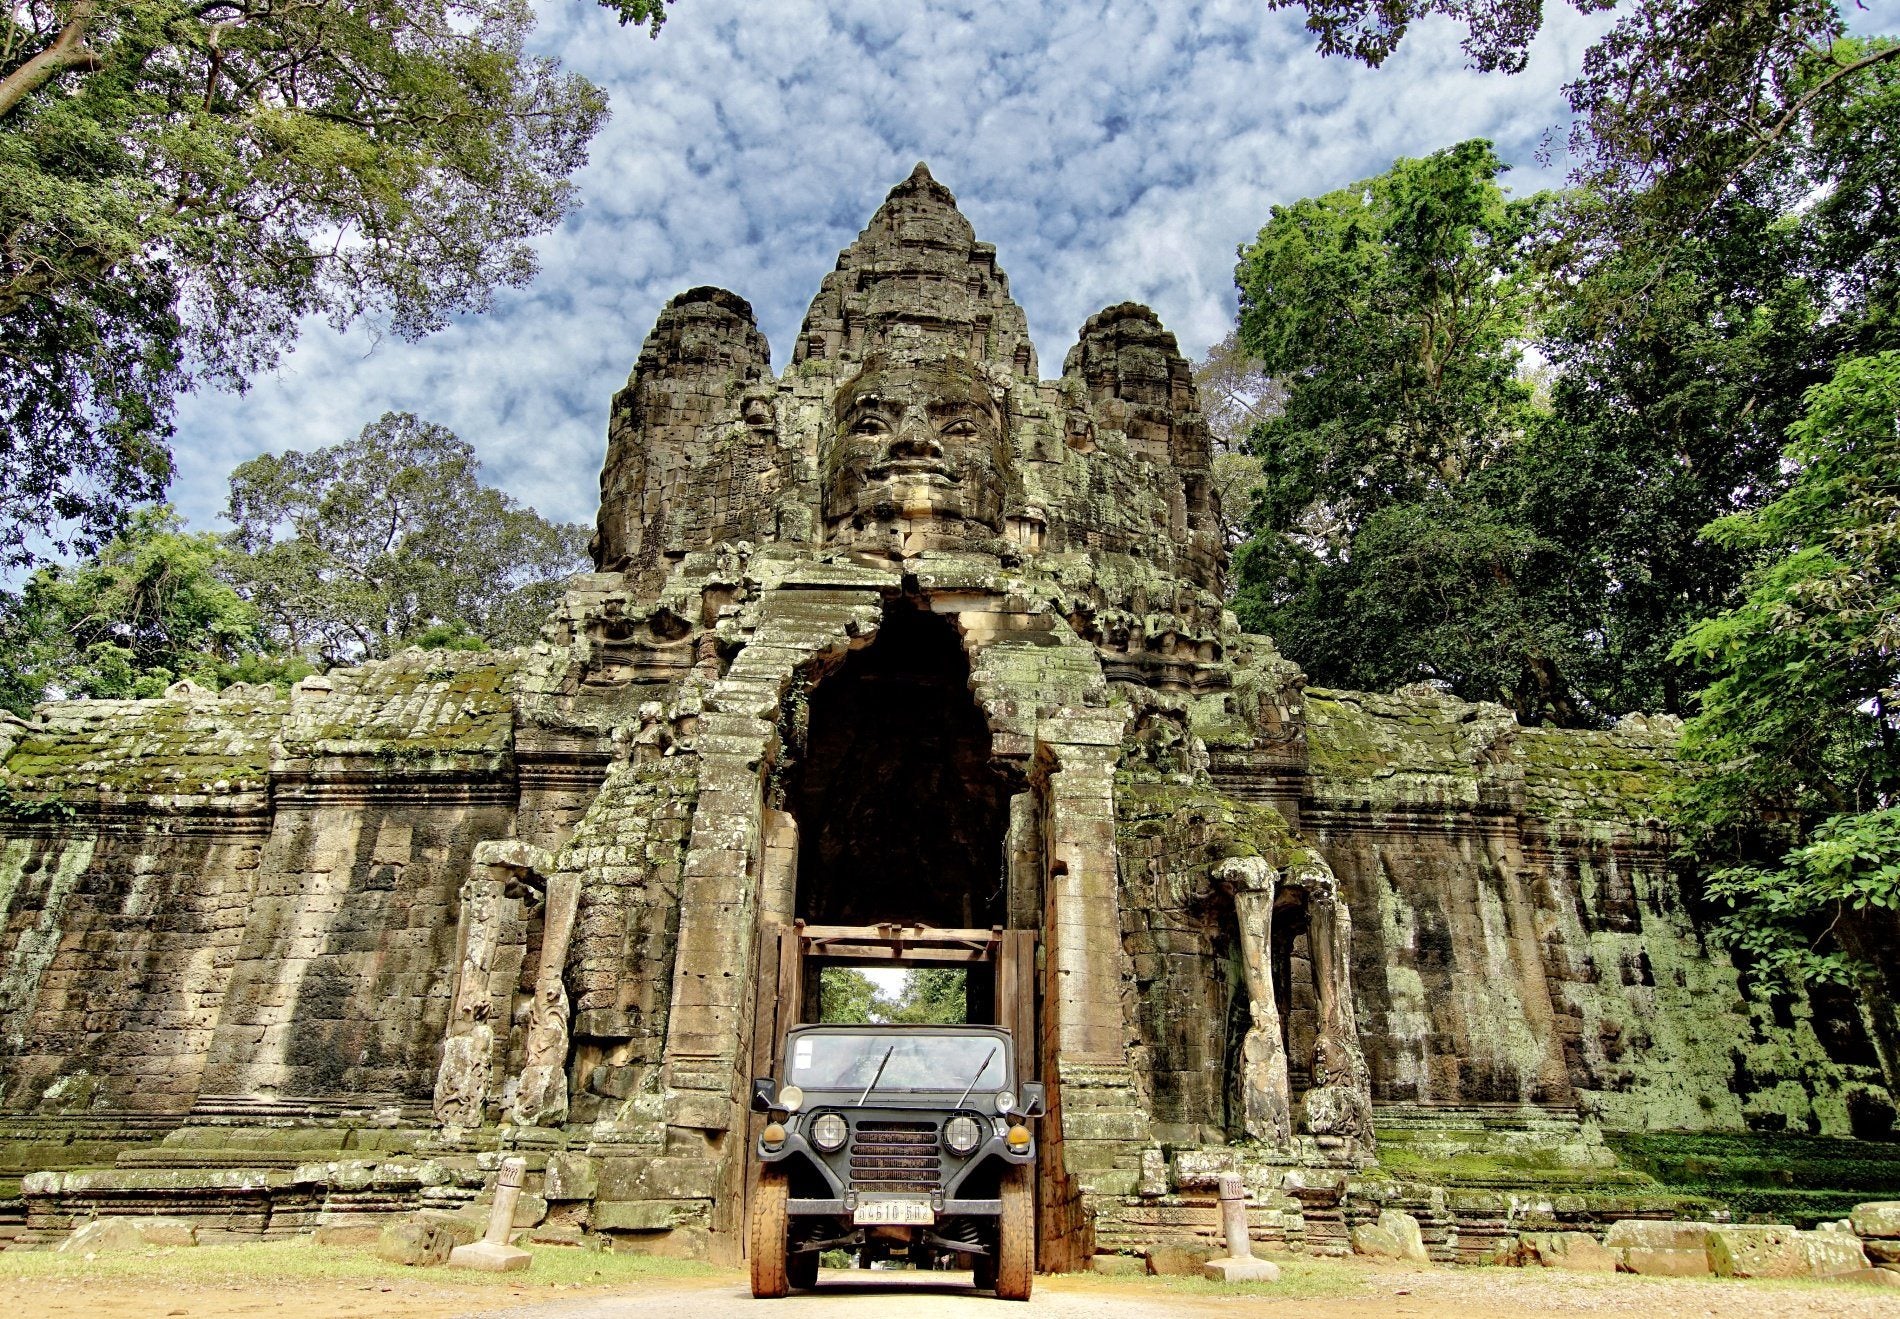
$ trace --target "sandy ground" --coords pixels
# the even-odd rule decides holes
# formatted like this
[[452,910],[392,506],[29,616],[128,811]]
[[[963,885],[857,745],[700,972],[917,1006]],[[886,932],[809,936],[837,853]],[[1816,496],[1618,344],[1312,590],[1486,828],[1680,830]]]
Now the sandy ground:
[[865,1319],[954,1319],[1017,1314],[1055,1319],[1220,1319],[1238,1315],[1314,1319],[1540,1319],[1544,1316],[1662,1316],[1666,1319],[1900,1319],[1900,1292],[1832,1284],[1781,1284],[1586,1276],[1541,1271],[1444,1269],[1406,1272],[1346,1265],[1277,1297],[1270,1290],[1241,1295],[1178,1289],[1155,1279],[1039,1278],[1033,1301],[1020,1308],[972,1291],[965,1275],[825,1273],[819,1290],[774,1302],[753,1301],[736,1275],[651,1279],[608,1287],[486,1284],[474,1288],[438,1273],[401,1275],[385,1279],[304,1279],[279,1283],[140,1281],[74,1277],[0,1278],[0,1318],[90,1316],[105,1319],[162,1316],[219,1319],[274,1315],[329,1319],[487,1317],[509,1319],[716,1319],[747,1313],[765,1319],[812,1319],[857,1315]]
[[870,1284],[861,1273],[823,1274],[819,1289],[775,1302],[754,1302],[741,1286],[707,1285],[676,1293],[657,1288],[635,1296],[587,1297],[479,1313],[498,1319],[722,1319],[727,1315],[760,1314],[794,1319],[860,1314],[865,1319],[952,1319],[958,1316],[1040,1315],[1055,1319],[1195,1319],[1246,1315],[1292,1319],[1520,1319],[1533,1316],[1653,1315],[1671,1319],[1747,1317],[1751,1319],[1893,1319],[1900,1314],[1900,1291],[1818,1284],[1743,1284],[1695,1280],[1646,1280],[1629,1276],[1598,1278],[1541,1271],[1483,1270],[1388,1271],[1365,1268],[1354,1295],[1276,1298],[1268,1292],[1243,1295],[1175,1291],[1156,1280],[1039,1279],[1031,1302],[1020,1309],[957,1284],[902,1273]]

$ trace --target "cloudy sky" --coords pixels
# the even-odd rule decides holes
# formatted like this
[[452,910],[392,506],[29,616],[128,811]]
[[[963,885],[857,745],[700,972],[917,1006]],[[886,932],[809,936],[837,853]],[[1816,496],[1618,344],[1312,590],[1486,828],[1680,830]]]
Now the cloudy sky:
[[583,208],[541,246],[543,271],[532,287],[415,345],[312,325],[282,368],[243,396],[204,394],[181,407],[174,499],[195,528],[216,526],[230,468],[259,453],[341,441],[390,408],[447,424],[477,447],[488,479],[555,518],[592,521],[608,406],[664,301],[695,284],[722,284],[752,301],[781,370],[810,296],[888,190],[921,158],[954,193],[982,239],[995,243],[1050,375],[1093,310],[1130,298],[1153,305],[1192,357],[1226,333],[1234,313],[1233,256],[1277,204],[1325,191],[1467,137],[1488,136],[1517,167],[1507,181],[1524,192],[1559,181],[1563,160],[1540,169],[1537,148],[1564,118],[1560,88],[1603,23],[1556,3],[1527,71],[1514,77],[1468,73],[1449,24],[1424,24],[1380,71],[1316,57],[1297,13],[1272,13],[1253,0],[678,0],[659,40],[623,28],[588,0],[539,0],[541,46],[609,90],[613,113],[580,180]]

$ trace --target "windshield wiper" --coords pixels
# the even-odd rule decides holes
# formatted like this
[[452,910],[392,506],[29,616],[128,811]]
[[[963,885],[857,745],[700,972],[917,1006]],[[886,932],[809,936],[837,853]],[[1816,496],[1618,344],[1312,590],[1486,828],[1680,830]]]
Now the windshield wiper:
[[975,1085],[987,1069],[990,1063],[995,1057],[999,1046],[993,1045],[990,1052],[983,1061],[960,1096],[956,1106],[961,1108],[973,1090]]
[[894,1042],[886,1051],[869,1083],[861,1094],[855,1106],[862,1107],[869,1095],[875,1088],[882,1075],[895,1047]]

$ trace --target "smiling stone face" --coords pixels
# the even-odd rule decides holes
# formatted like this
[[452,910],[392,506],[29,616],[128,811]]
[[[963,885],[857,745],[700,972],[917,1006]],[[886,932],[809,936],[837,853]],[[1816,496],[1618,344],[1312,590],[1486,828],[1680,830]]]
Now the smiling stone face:
[[833,411],[834,424],[821,452],[826,541],[896,558],[932,549],[972,548],[993,540],[1001,528],[1010,464],[1005,412],[986,381],[967,360],[954,358],[924,365],[901,365],[875,360],[838,392]]

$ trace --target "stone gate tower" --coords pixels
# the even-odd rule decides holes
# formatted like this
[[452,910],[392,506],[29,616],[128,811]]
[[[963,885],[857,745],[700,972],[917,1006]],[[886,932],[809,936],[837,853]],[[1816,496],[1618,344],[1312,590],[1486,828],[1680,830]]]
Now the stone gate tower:
[[1038,1194],[1043,1267],[1215,1230],[1214,1178],[1242,1171],[1267,1239],[1340,1250],[1353,1217],[1396,1199],[1418,1212],[1439,1255],[1478,1258],[1518,1210],[1386,1175],[1381,1148],[1506,1129],[1586,1169],[1614,1163],[1599,1134],[1628,1128],[1739,1129],[1769,1116],[1843,1132],[1890,1108],[1872,1067],[1817,1035],[1812,1012],[1771,1021],[1700,938],[1678,892],[1652,799],[1673,758],[1673,728],[1639,719],[1600,734],[1519,728],[1503,710],[1412,687],[1389,696],[1307,690],[1300,671],[1226,613],[1209,440],[1185,358],[1148,308],[1122,303],[1088,319],[1056,379],[1044,379],[1005,275],[922,165],[891,194],[819,289],[781,376],[743,298],[700,287],[666,306],[612,408],[594,559],[531,649],[494,655],[415,651],[276,690],[176,688],[161,701],[56,703],[0,731],[6,801],[0,856],[0,1226],[11,1174],[28,1228],[51,1232],[90,1212],[192,1211],[235,1231],[284,1232],[476,1196],[504,1148],[528,1152],[541,1233],[734,1259],[741,1252],[747,1112],[765,931],[788,922],[999,927],[1035,937],[1034,1063],[1052,1091]]

